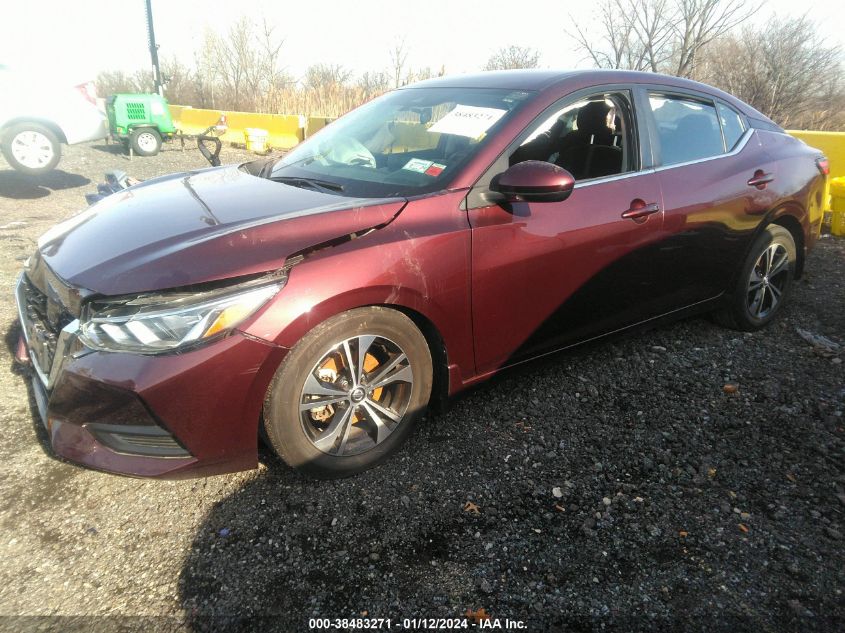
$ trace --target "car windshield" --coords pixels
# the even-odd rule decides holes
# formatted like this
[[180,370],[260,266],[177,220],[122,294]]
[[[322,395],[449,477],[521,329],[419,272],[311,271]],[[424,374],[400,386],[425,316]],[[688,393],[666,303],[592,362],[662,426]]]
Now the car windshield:
[[454,176],[484,144],[533,93],[513,90],[453,88],[410,88],[391,92],[349,113],[280,159],[272,168],[267,177],[299,186],[309,186],[359,197],[412,196],[445,189]]

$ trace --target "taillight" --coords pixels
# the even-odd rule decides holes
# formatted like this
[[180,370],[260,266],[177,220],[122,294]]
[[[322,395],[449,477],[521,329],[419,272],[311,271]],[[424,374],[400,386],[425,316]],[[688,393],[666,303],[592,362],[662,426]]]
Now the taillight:
[[94,105],[98,104],[97,103],[97,96],[95,84],[91,81],[78,85],[75,87],[85,99]]
[[816,164],[821,174],[827,176],[830,172],[828,159],[825,157],[820,157],[816,159]]

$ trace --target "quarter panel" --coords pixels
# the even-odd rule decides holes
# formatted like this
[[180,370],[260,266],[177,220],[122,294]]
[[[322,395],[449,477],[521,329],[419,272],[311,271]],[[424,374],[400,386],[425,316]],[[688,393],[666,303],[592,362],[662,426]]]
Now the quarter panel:
[[776,215],[786,212],[796,217],[802,227],[805,249],[811,249],[819,235],[825,202],[825,178],[818,170],[815,160],[822,152],[789,135],[770,131],[758,130],[758,134],[765,149],[778,171],[778,178],[771,186],[773,194],[777,196],[777,201],[774,206],[778,207]]

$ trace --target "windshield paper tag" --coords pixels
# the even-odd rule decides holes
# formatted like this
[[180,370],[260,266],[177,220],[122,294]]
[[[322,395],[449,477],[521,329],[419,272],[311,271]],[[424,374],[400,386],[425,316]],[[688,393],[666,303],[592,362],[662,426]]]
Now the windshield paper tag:
[[420,173],[425,173],[432,165],[434,161],[425,160],[416,158],[412,158],[404,165],[402,169]]
[[432,126],[428,131],[445,134],[450,134],[474,138],[478,138],[497,122],[506,112],[506,110],[491,108],[463,105],[459,104],[445,116]]

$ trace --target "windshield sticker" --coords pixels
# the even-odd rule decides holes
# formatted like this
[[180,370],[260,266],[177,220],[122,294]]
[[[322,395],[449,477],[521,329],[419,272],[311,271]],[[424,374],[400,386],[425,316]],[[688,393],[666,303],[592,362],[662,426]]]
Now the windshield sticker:
[[499,120],[507,111],[500,109],[463,105],[459,104],[430,128],[429,132],[458,135],[476,139],[483,134]]
[[437,163],[432,163],[431,166],[426,169],[424,173],[429,176],[436,177],[440,175],[446,167],[446,165]]
[[404,165],[402,169],[419,173],[426,173],[426,170],[432,166],[433,162],[434,161],[430,161],[416,158],[412,158]]

